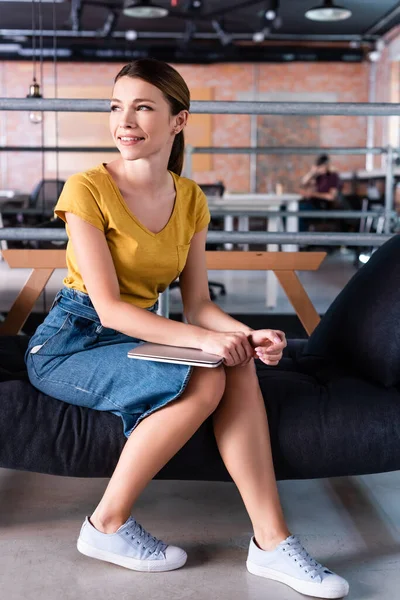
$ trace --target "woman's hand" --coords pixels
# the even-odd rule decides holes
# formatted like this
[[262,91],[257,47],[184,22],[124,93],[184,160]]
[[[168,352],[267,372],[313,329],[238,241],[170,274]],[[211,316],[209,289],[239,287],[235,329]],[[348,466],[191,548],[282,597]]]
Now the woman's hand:
[[223,357],[225,366],[243,366],[249,363],[254,358],[254,351],[252,346],[249,341],[248,336],[243,332],[219,332],[207,330],[202,341],[200,346],[203,351]]
[[286,338],[284,332],[277,330],[264,329],[260,330],[251,331],[250,341],[254,349],[255,356],[257,356],[261,361],[270,366],[276,366],[281,359],[283,350],[287,345]]

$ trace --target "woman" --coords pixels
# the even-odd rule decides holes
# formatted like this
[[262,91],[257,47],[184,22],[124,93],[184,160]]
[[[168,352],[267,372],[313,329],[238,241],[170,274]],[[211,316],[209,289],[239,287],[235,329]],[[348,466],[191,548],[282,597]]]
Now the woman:
[[[187,441],[211,413],[219,451],[242,496],[254,529],[246,567],[254,574],[284,582],[300,592],[319,597],[340,598],[348,593],[348,583],[312,559],[286,526],[279,500],[272,462],[267,419],[253,359],[256,355],[269,366],[278,364],[287,341],[282,331],[253,330],[227,315],[209,300],[205,254],[205,243],[210,216],[204,194],[193,181],[181,177],[184,145],[183,131],[189,115],[190,97],[188,88],[178,72],[165,63],[145,59],[126,65],[116,76],[111,107],[110,130],[121,156],[115,160],[69,178],[54,212],[65,221],[69,239],[67,251],[68,274],[48,316],[32,338],[26,356],[30,381],[41,391],[66,402],[113,412],[122,418],[127,441],[107,489],[92,515],[84,520],[77,545],[83,554],[140,571],[166,571],[185,565],[186,553],[151,536],[130,515],[132,507],[147,483]],[[224,365],[215,369],[194,368],[183,365],[129,360],[126,352],[142,340],[201,349],[224,357]],[[174,322],[155,314],[158,296],[179,274],[186,323]]]

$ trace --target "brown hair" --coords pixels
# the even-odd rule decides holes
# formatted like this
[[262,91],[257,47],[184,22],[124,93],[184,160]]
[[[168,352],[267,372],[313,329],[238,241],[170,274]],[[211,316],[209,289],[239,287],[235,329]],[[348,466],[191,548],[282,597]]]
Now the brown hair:
[[[172,115],[176,115],[183,110],[189,110],[190,106],[190,92],[184,80],[176,70],[165,62],[152,59],[138,59],[124,66],[115,77],[114,84],[122,77],[126,76],[134,78],[139,78],[155,86],[160,89],[170,106]],[[180,176],[183,168],[185,141],[184,143],[184,135],[183,130],[175,136],[167,168]]]

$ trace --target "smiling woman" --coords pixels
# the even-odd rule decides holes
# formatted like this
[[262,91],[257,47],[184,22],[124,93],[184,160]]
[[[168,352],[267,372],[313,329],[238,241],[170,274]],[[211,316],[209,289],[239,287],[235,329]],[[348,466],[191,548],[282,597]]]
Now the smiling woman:
[[[165,63],[152,60],[138,60],[122,68],[115,80],[109,121],[111,134],[120,154],[119,158],[68,178],[54,212],[65,221],[68,235],[67,258],[68,274],[48,316],[30,340],[25,357],[30,381],[42,392],[69,403],[120,415],[127,441],[101,501],[89,519],[85,518],[78,540],[78,550],[85,555],[140,571],[168,571],[185,565],[186,551],[150,536],[130,515],[133,504],[149,481],[169,461],[213,412],[214,431],[219,451],[242,496],[254,529],[247,564],[250,573],[282,581],[302,592],[319,597],[340,598],[347,593],[348,583],[312,559],[296,538],[290,535],[282,512],[275,480],[265,407],[253,359],[257,355],[266,365],[275,366],[281,360],[286,341],[284,332],[265,329],[254,331],[225,313],[210,301],[207,278],[205,243],[210,216],[205,195],[194,181],[181,177],[185,127],[189,116],[190,98],[188,87],[177,71]],[[223,364],[211,370],[179,364],[129,360],[127,353],[144,341],[194,348],[222,357]],[[156,314],[158,295],[179,275],[186,323],[172,321]]]
[[[118,147],[130,145],[130,141],[123,143],[123,137],[139,137],[145,142],[150,142],[147,146],[145,152],[151,152],[152,148],[163,142],[169,149],[168,169],[180,175],[183,167],[184,136],[183,129],[187,122],[190,104],[190,93],[183,79],[173,76],[174,69],[170,67],[162,74],[155,66],[158,61],[137,61],[122,68],[115,78],[115,84],[111,104],[110,127],[114,140]],[[133,146],[139,142],[132,142]],[[125,157],[129,160],[129,154]]]

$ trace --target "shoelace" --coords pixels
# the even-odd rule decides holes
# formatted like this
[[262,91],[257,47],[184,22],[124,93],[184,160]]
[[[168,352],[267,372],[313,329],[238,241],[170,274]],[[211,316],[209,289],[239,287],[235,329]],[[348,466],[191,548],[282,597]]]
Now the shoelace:
[[311,579],[314,579],[317,575],[321,575],[321,572],[325,570],[325,567],[315,560],[309,554],[300,542],[300,541],[295,538],[293,541],[285,543],[283,547],[283,551],[288,552],[288,556],[290,556],[294,561],[299,563],[299,567],[304,569],[306,573],[310,574]]
[[132,520],[129,529],[125,530],[127,534],[131,534],[132,539],[139,538],[141,542],[142,546],[144,550],[148,550],[150,554],[162,552],[167,548],[167,544],[166,544],[159,540],[155,537],[150,535],[140,524]]

